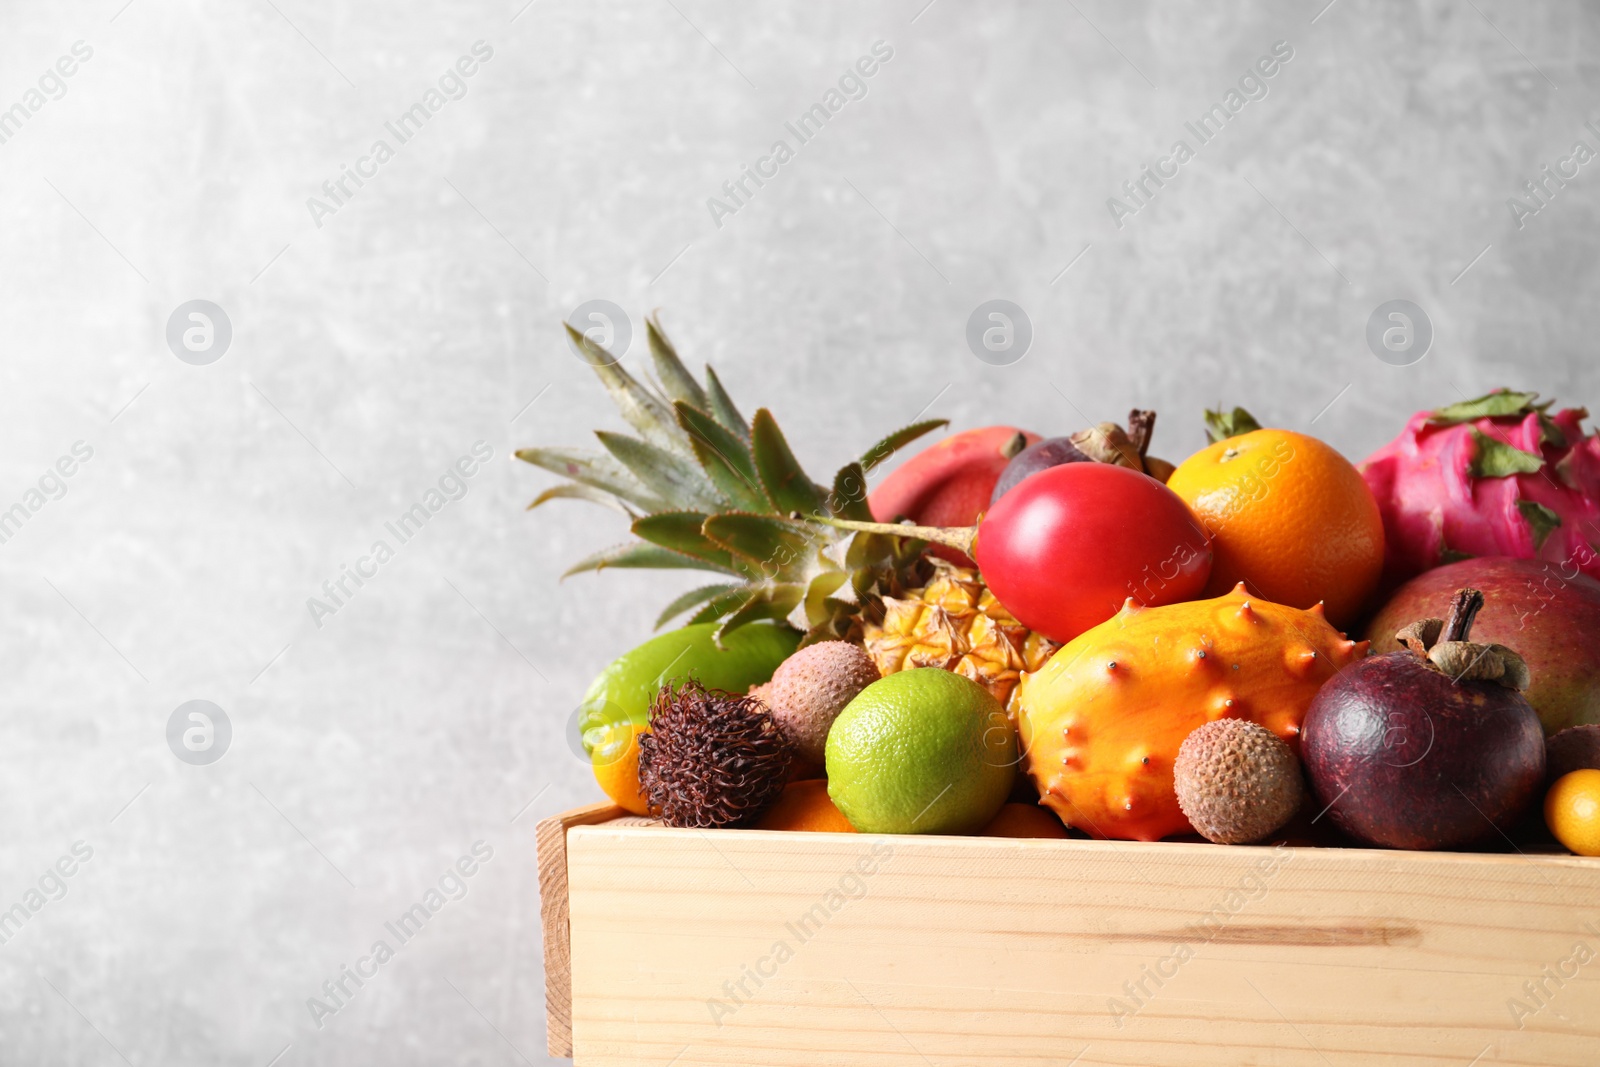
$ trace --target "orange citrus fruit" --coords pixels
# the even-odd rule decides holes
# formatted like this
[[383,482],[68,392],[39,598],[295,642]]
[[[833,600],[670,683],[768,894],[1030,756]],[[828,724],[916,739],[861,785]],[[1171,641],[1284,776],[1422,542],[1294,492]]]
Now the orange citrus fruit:
[[1180,463],[1166,484],[1191,507],[1213,540],[1214,561],[1204,598],[1222,596],[1242,579],[1251,593],[1269,601],[1305,610],[1322,601],[1329,621],[1343,629],[1354,623],[1381,576],[1384,553],[1383,520],[1373,495],[1354,466],[1332,447],[1313,437],[1281,429],[1259,429],[1218,441]]
[[1017,838],[1055,838],[1064,839],[1069,837],[1066,828],[1055,815],[1036,805],[1012,802],[1004,805],[997,816],[979,832],[978,836]]
[[1555,782],[1546,795],[1544,813],[1548,827],[1559,842],[1575,854],[1585,856],[1600,856],[1600,769],[1582,769],[1566,774]]
[[790,783],[775,803],[754,825],[755,829],[853,833],[854,829],[828,796],[826,779],[809,779]]
[[639,748],[637,738],[648,731],[648,727],[628,721],[621,721],[607,726],[591,753],[594,774],[602,790],[619,806],[636,815],[649,815],[648,803],[641,790],[639,771]]

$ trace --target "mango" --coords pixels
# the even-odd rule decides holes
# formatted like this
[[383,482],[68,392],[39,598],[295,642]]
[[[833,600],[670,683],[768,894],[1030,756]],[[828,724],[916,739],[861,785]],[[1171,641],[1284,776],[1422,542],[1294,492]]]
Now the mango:
[[656,636],[615,659],[591,684],[579,708],[578,725],[586,755],[591,753],[611,726],[627,723],[647,726],[649,709],[659,689],[668,682],[692,675],[706,687],[740,693],[769,680],[780,663],[796,650],[802,634],[786,624],[757,622],[742,627],[725,636],[720,649],[713,639],[718,623],[694,624]]

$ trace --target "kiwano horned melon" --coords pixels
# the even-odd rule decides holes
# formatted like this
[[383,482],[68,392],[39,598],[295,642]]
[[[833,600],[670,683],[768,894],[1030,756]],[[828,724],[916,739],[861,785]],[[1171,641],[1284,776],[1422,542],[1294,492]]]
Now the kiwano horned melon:
[[1301,720],[1319,688],[1339,669],[1366,655],[1367,643],[1350,641],[1326,621],[1320,604],[1307,611],[1249,598],[1242,582],[1230,593],[1214,599],[1146,608],[1129,599],[1119,614],[1070,641],[1038,672],[1024,676],[1013,704],[1025,751],[1025,766],[1046,805],[1068,824],[1100,838],[1152,840],[1192,830],[1175,796],[1173,769],[1180,745],[1191,731],[1207,722],[1227,717],[1255,721],[1285,740],[1298,755]]

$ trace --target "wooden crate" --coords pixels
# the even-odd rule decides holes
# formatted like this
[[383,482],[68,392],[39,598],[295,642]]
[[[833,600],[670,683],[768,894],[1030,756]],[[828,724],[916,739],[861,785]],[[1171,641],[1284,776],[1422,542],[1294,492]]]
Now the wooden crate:
[[550,1052],[586,1067],[784,1064],[799,1067],[969,1067],[973,1065],[1415,1065],[1600,1065],[1600,860],[1551,855],[1430,854],[1372,850],[685,830],[659,827],[600,804],[557,816],[539,825]]

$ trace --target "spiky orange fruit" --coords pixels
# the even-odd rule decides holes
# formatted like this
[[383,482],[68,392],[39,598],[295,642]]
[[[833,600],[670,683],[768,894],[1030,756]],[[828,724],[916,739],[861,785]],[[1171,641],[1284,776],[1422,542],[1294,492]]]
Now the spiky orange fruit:
[[1351,642],[1325,620],[1321,604],[1305,611],[1249,598],[1241,582],[1232,592],[1214,599],[1144,609],[1129,599],[1121,613],[1066,644],[1039,673],[1024,675],[1013,704],[1024,746],[1024,763],[1043,800],[1067,824],[1102,838],[1153,840],[1192,829],[1175,796],[1173,768],[1181,743],[1197,726],[1228,716],[1257,722],[1288,742],[1297,753],[1301,721],[1319,687],[1339,669],[1366,654],[1367,642]]

